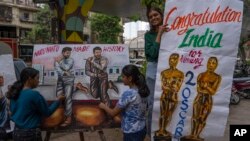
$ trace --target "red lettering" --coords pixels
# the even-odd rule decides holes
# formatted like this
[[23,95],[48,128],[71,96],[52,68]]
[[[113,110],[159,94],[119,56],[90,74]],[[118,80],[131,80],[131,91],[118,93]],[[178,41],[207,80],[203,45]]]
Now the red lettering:
[[214,11],[211,11],[209,7],[203,12],[199,13],[191,12],[184,15],[175,16],[175,18],[172,23],[169,23],[169,20],[172,15],[173,17],[174,12],[177,11],[177,7],[174,7],[171,9],[170,10],[165,17],[164,22],[165,26],[166,24],[170,25],[170,27],[169,31],[174,30],[180,30],[178,33],[178,35],[180,35],[184,34],[187,30],[189,28],[193,26],[200,26],[206,24],[212,24],[222,22],[241,22],[242,14],[242,12],[233,10],[227,6],[226,8],[222,9],[221,8],[219,5]]

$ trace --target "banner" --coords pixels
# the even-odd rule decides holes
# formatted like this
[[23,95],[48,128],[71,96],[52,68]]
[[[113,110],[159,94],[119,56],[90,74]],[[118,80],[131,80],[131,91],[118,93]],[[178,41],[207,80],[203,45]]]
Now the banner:
[[232,77],[238,49],[238,45],[240,37],[243,12],[243,5],[242,1],[236,0],[170,0],[166,2],[164,17],[164,24],[168,24],[170,30],[162,36],[157,72],[157,77],[155,89],[152,129],[152,137],[156,140],[171,140],[192,141],[190,140],[201,141],[204,139],[207,141],[214,141],[223,136],[227,120],[229,110],[228,106],[231,93]]
[[[104,44],[106,45],[98,44],[60,44],[50,45],[43,44],[39,45],[35,45],[34,48],[32,64],[34,68],[40,70],[40,84],[37,89],[45,98],[49,103],[55,100],[58,95],[64,95],[66,99],[63,106],[59,107],[55,113],[50,117],[44,120],[43,127],[44,130],[54,130],[56,126],[56,130],[92,128],[104,128],[120,127],[120,116],[116,116],[115,118],[111,118],[110,116],[106,115],[104,111],[98,108],[98,104],[102,102],[112,107],[114,107],[117,101],[127,86],[124,86],[121,80],[121,73],[123,66],[129,64],[129,57],[128,48],[126,45],[118,44]],[[71,122],[64,122],[67,117],[71,117]]]
[[7,133],[13,130],[14,125],[11,121],[10,123],[9,106],[9,101],[6,97],[6,95],[5,95],[8,90],[8,87],[13,84],[16,80],[16,77],[14,68],[13,59],[11,54],[8,54],[4,55],[0,55],[0,67],[1,65],[0,74],[0,128],[4,128],[5,129]]

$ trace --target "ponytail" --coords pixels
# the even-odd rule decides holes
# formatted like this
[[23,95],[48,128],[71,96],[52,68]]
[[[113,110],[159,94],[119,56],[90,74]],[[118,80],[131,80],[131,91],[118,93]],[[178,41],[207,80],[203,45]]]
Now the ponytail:
[[8,99],[12,99],[16,100],[19,96],[20,93],[23,88],[24,85],[21,81],[18,81],[14,82],[14,83],[7,92],[6,96]]
[[145,97],[147,97],[150,93],[150,91],[146,83],[145,77],[144,76],[135,65],[133,65],[129,64],[131,65],[127,65],[122,69],[122,73],[126,76],[131,76],[132,78],[132,82],[137,86],[139,95],[144,98]]
[[35,79],[34,78],[39,74],[39,71],[33,68],[29,67],[28,67],[24,69],[23,69],[21,73],[20,74],[20,80],[19,80],[15,82],[14,83],[7,92],[6,97],[9,99],[14,99],[14,100],[18,99],[19,96],[22,89],[23,89],[24,85],[29,78]]
[[142,98],[143,96],[143,98],[148,96],[150,93],[150,91],[146,83],[144,75],[140,73],[138,76],[138,78],[136,82],[134,83],[137,85],[138,89],[138,93],[139,93]]

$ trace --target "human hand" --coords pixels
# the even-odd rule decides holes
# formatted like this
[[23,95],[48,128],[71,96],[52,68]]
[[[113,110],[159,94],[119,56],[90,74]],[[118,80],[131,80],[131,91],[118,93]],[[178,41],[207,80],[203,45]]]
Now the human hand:
[[63,95],[59,95],[57,98],[57,100],[61,101],[61,102],[65,100],[66,97]]
[[92,72],[91,77],[97,77],[97,74],[93,73]]
[[170,26],[167,25],[169,24],[167,24],[159,26],[159,31],[157,31],[161,34],[165,33],[163,32],[168,32],[170,30]]
[[99,108],[104,109],[105,109],[106,106],[107,105],[101,102],[99,105]]
[[206,90],[208,87],[208,83],[204,83],[203,86]]
[[68,71],[64,71],[63,76],[70,76],[70,73]]

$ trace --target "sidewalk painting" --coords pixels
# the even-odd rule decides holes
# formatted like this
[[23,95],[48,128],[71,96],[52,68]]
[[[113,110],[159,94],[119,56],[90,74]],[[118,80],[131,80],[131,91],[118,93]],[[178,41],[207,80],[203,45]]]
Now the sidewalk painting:
[[126,88],[121,81],[121,71],[123,67],[129,63],[129,55],[127,46],[120,44],[104,44],[106,45],[98,44],[60,44],[51,45],[42,44],[34,46],[32,65],[41,71],[40,76],[44,78],[40,79],[40,84],[37,90],[50,102],[55,100],[58,95],[64,95],[66,98],[63,106],[59,107],[55,113],[50,117],[44,120],[43,126],[45,130],[53,130],[55,126],[59,129],[77,129],[97,127],[115,127],[119,126],[121,120],[119,116],[112,118],[106,115],[103,111],[98,108],[98,103],[103,102],[111,107],[113,107],[122,93]]
[[7,91],[9,86],[13,84],[16,80],[16,78],[14,68],[13,59],[11,54],[7,54],[5,55],[0,55],[0,64],[1,68],[0,73],[0,127],[6,129],[7,133],[8,132],[13,130],[13,127],[10,121],[9,117],[9,110],[8,106],[9,102],[5,95]]
[[229,111],[228,107],[231,91],[232,80],[240,36],[243,12],[243,3],[240,1],[227,0],[229,1],[213,0],[169,0],[166,4],[165,9],[164,24],[168,24],[170,30],[162,36],[159,58],[159,62],[157,70],[157,78],[155,90],[152,130],[152,137],[155,141],[160,140],[203,141],[201,140],[211,141],[218,137],[223,137]]

